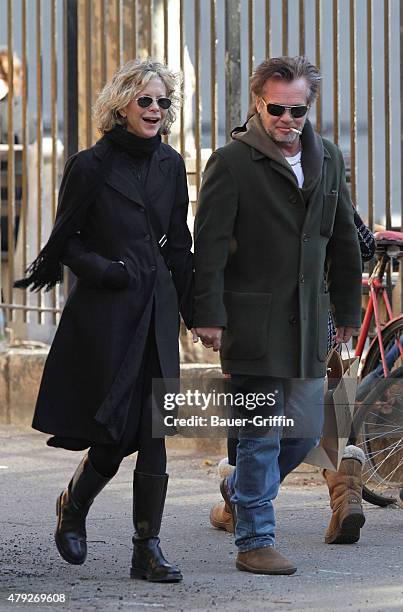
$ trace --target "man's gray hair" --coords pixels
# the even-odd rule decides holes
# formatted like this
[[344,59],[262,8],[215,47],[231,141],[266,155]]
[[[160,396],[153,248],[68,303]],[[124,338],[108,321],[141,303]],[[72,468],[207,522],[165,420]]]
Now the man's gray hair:
[[283,56],[268,59],[260,64],[253,73],[250,80],[250,91],[252,95],[252,102],[248,114],[249,117],[256,113],[255,98],[261,95],[264,85],[268,79],[277,79],[290,82],[301,78],[305,78],[308,88],[308,94],[307,101],[310,106],[314,102],[318,94],[321,77],[320,73],[317,67],[310,62],[306,56],[297,56],[295,57]]

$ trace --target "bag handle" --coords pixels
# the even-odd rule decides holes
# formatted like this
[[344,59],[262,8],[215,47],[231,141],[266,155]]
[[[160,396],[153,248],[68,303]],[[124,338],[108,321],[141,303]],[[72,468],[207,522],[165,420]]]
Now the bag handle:
[[348,367],[345,372],[348,372],[350,375],[352,359],[349,348],[347,343],[345,342],[340,342],[342,343],[338,343],[337,346],[343,347],[343,344],[347,352],[349,364]]

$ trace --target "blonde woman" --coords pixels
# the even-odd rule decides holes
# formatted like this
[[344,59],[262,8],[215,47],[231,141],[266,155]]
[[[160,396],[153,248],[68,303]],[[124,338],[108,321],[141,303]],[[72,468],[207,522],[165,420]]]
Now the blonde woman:
[[193,269],[190,234],[186,224],[188,201],[186,175],[183,158],[168,145],[162,143],[160,134],[169,132],[178,102],[178,78],[165,66],[150,59],[142,62],[131,61],[122,67],[105,86],[95,105],[94,116],[102,137],[94,146],[75,155],[67,162],[60,190],[57,219],[49,241],[29,270],[27,278],[17,282],[17,286],[48,289],[61,279],[61,263],[68,266],[78,278],[65,307],[45,368],[35,411],[33,428],[54,435],[47,444],[74,450],[89,448],[68,485],[57,500],[56,544],[61,556],[70,563],[82,564],[87,552],[85,522],[88,511],[95,497],[116,473],[124,457],[138,450],[133,486],[134,547],[131,576],[158,582],[179,582],[182,578],[180,570],[166,561],[160,549],[159,534],[167,487],[165,440],[152,437],[152,379],[178,378],[179,374],[178,330],[180,313],[190,329]]

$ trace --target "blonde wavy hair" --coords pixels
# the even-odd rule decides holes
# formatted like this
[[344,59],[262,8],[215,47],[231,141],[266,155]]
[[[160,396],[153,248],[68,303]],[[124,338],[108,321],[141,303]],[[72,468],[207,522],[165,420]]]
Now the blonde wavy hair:
[[160,131],[164,134],[169,134],[171,126],[176,118],[176,111],[180,108],[181,98],[180,92],[181,82],[181,74],[173,72],[166,66],[148,57],[145,61],[131,60],[124,64],[105,85],[99,94],[93,109],[94,120],[99,131],[103,134],[111,130],[117,125],[125,126],[126,122],[119,112],[129,104],[144,88],[152,78],[159,78],[165,86],[167,96],[173,102],[168,110],[162,127]]
[[[21,93],[22,87],[22,65],[18,55],[14,53],[13,56],[13,83],[14,95],[18,97]],[[7,48],[3,47],[0,47],[0,79],[6,83],[8,82],[9,68],[9,56]]]

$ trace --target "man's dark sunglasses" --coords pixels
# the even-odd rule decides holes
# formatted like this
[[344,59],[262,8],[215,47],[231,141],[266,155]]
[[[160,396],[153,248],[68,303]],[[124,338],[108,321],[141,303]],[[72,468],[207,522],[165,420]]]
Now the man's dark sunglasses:
[[287,110],[288,110],[293,118],[300,118],[304,116],[307,112],[309,107],[306,105],[301,105],[289,106],[271,103],[267,103],[267,111],[270,115],[278,117],[282,116]]
[[166,97],[154,98],[150,96],[142,96],[138,98],[137,97],[136,101],[138,105],[142,108],[148,108],[152,103],[155,100],[160,108],[166,110],[170,107],[172,103],[170,99]]

